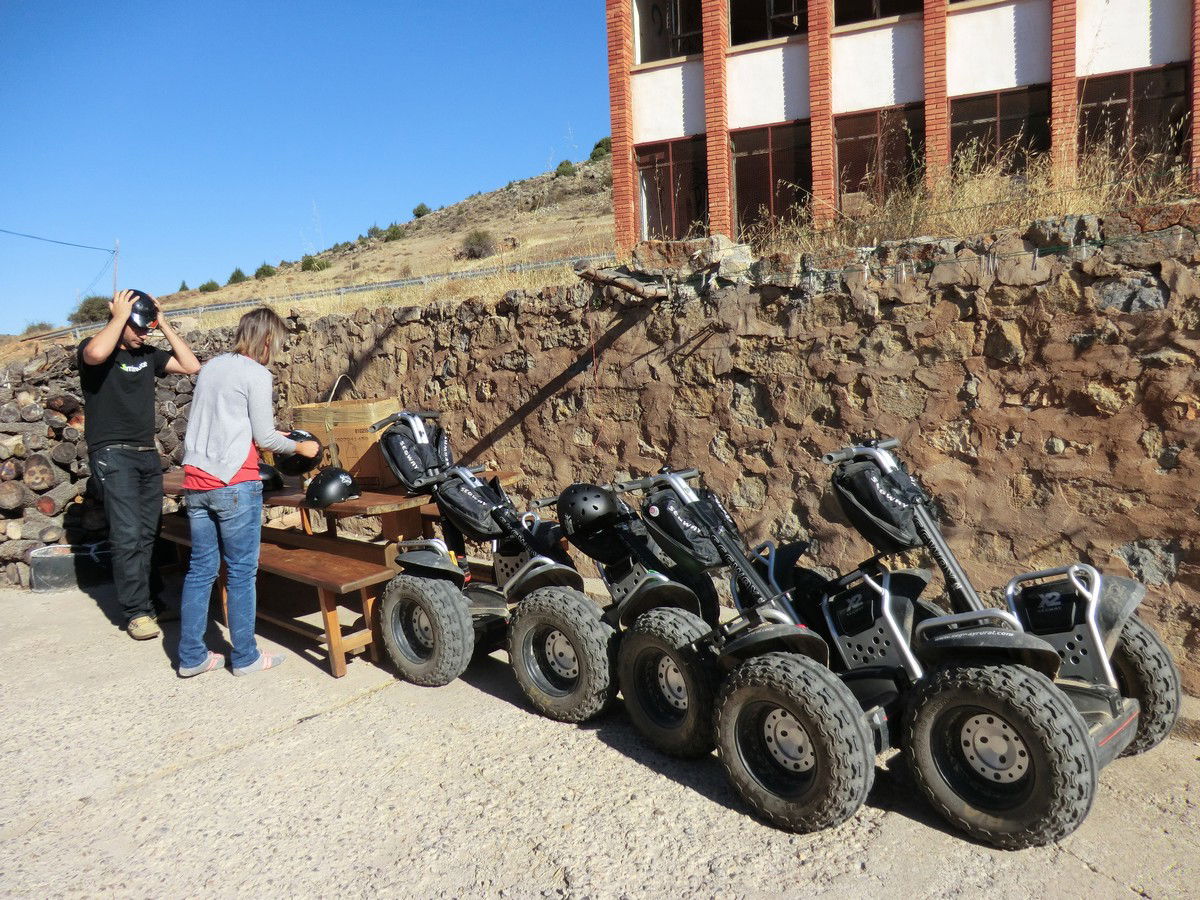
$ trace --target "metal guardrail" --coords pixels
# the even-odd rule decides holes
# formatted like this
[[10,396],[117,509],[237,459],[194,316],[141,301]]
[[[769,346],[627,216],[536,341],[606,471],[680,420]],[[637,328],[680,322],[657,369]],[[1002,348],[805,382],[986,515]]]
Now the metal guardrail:
[[[163,311],[173,317],[192,315],[278,303],[310,300],[394,288],[416,286],[449,281],[483,278],[505,273],[516,273],[543,270],[565,265],[577,265],[581,263],[612,263],[616,261],[615,253],[520,263],[454,272],[436,273],[383,282],[346,286],[279,296],[249,298],[245,300],[185,308],[173,308]],[[101,323],[91,322],[30,336],[21,340],[45,340],[71,335],[77,339]]]

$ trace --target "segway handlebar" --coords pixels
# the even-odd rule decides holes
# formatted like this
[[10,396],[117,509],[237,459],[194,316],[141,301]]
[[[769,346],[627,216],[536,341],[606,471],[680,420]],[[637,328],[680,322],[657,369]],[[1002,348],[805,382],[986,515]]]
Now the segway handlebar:
[[426,411],[422,410],[410,411],[406,410],[392,414],[368,427],[368,432],[374,433],[398,421],[404,416],[416,416],[423,418],[436,420],[440,418],[440,412],[436,411]]
[[663,483],[668,476],[675,476],[686,480],[699,477],[700,473],[698,469],[692,468],[690,469],[659,473],[638,479],[613,483],[609,488],[616,493],[621,493],[645,490],[655,485]]
[[529,510],[538,510],[556,504],[559,496],[551,496],[536,500],[529,504]]
[[874,452],[890,450],[899,446],[900,442],[895,438],[889,438],[869,445],[848,447],[822,455],[822,462],[831,465],[845,462],[860,456],[872,456]]

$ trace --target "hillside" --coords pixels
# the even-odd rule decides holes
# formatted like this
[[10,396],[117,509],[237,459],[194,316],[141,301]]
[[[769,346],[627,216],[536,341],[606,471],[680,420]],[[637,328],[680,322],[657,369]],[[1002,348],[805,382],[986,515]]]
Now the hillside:
[[[577,164],[575,175],[544,174],[514,182],[498,190],[477,194],[389,230],[386,210],[379,219],[380,234],[370,237],[364,234],[315,254],[315,259],[328,267],[318,271],[302,271],[300,260],[267,260],[279,270],[275,276],[221,287],[218,291],[203,293],[195,289],[159,297],[166,308],[190,307],[404,278],[411,276],[607,252],[612,250],[611,158]],[[484,259],[462,259],[461,247],[467,234],[477,229],[489,231],[496,241],[497,253]],[[214,279],[222,284],[230,273],[213,273]]]

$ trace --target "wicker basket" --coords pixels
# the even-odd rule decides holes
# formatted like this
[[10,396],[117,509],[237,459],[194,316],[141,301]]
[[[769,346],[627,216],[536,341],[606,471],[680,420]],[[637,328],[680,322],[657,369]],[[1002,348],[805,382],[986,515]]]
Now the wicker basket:
[[371,433],[368,429],[371,425],[400,410],[399,400],[392,399],[374,401],[346,400],[300,405],[293,409],[294,427],[311,432],[327,447],[330,460],[351,473],[362,487],[380,488],[393,486],[398,483],[382,454],[378,441],[384,432]]

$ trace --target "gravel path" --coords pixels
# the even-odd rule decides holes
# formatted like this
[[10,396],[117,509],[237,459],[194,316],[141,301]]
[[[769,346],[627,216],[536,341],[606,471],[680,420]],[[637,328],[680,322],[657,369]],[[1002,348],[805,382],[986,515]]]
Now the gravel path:
[[750,818],[715,760],[676,762],[645,749],[620,708],[586,728],[541,719],[526,708],[502,653],[475,661],[464,679],[441,689],[416,688],[359,659],[340,681],[296,651],[280,671],[237,680],[224,671],[185,681],[175,677],[162,642],[135,644],[109,622],[110,601],[75,593],[42,595],[0,591],[6,627],[0,638],[0,756],[6,776],[0,789],[0,894],[27,896],[364,895],[411,896],[821,896],[1158,897],[1196,896],[1200,870],[1200,701],[1187,700],[1183,731],[1146,756],[1117,762],[1104,771],[1097,803],[1082,828],[1059,846],[1017,853],[990,850],[950,834],[908,786],[897,758],[880,758],[876,786],[864,810],[843,827],[809,837],[783,833]]

